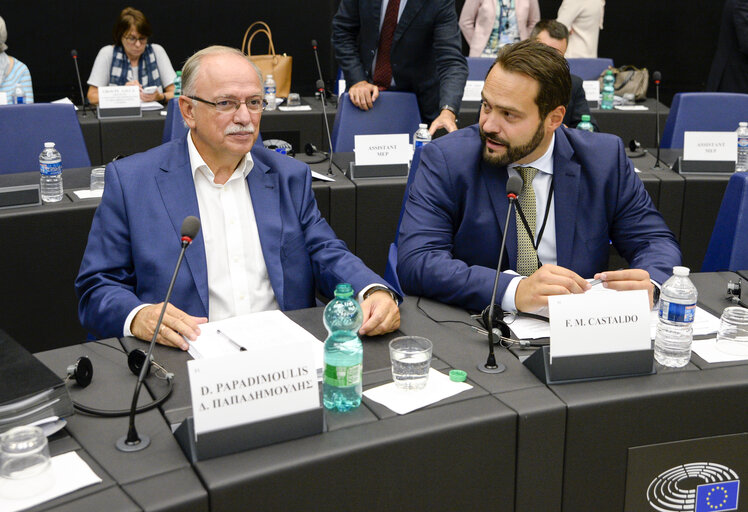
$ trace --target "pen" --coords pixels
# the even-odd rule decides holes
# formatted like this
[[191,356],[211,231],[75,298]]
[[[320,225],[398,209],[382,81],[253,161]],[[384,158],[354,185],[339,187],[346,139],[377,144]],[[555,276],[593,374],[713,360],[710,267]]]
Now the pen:
[[[593,280],[588,283],[592,286],[594,286],[602,283],[604,281],[601,279],[595,279]],[[622,268],[620,268],[616,271],[625,270]]]
[[222,331],[218,329],[216,331],[218,335],[222,336],[225,339],[240,351],[246,351],[247,349],[239,344]]

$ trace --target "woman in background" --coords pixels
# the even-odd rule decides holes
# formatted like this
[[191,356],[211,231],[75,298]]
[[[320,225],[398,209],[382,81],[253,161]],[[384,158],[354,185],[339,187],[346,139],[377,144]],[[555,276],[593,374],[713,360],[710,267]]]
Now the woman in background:
[[565,25],[569,30],[568,48],[565,54],[565,58],[598,58],[598,47],[599,33],[603,26],[605,0],[563,0],[557,14],[557,20]]
[[500,47],[528,38],[534,26],[540,18],[540,12],[538,0],[466,0],[459,18],[459,26],[470,48],[469,57],[491,57],[495,58]]
[[[120,14],[113,29],[114,45],[107,45],[99,51],[88,80],[89,88],[86,96],[92,104],[98,104],[99,98],[98,87],[113,86],[136,85],[140,87],[141,101],[167,101],[174,96],[174,81],[176,74],[166,53],[161,45],[147,43],[152,33],[151,27],[143,12],[127,6]],[[151,91],[155,86],[155,91]]]
[[25,96],[24,103],[33,103],[34,100],[31,76],[27,66],[16,58],[11,57],[5,53],[7,49],[7,32],[6,25],[2,17],[0,17],[0,93],[5,93],[6,97],[7,103],[15,103],[15,92],[18,86],[20,86]]

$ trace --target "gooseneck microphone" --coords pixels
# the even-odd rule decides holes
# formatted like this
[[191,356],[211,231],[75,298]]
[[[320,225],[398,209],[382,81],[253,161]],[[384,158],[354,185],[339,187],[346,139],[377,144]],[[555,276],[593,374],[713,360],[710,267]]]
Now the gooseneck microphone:
[[656,139],[657,145],[656,162],[654,168],[660,168],[660,150],[661,142],[660,135],[659,100],[659,88],[661,80],[661,75],[660,71],[654,71],[652,77],[655,85],[656,97],[655,113],[656,115]]
[[86,107],[88,102],[87,98],[83,93],[82,83],[79,71],[78,61],[77,60],[78,56],[77,52],[74,48],[71,52],[71,55],[73,59],[75,67],[77,77],[77,81],[79,86],[79,91],[81,95],[81,103],[83,112],[83,116],[87,116]]
[[118,439],[115,447],[122,452],[133,452],[145,449],[150,443],[150,437],[143,435],[139,436],[135,426],[135,416],[139,394],[144,378],[149,373],[152,353],[165,313],[186,249],[192,242],[199,232],[201,226],[199,218],[193,216],[189,216],[184,219],[181,228],[181,249],[166,295],[148,350],[135,387],[129,418],[129,426],[127,435]]
[[517,197],[522,189],[523,185],[523,181],[521,177],[517,175],[513,175],[508,178],[506,186],[507,197],[509,202],[497,267],[490,303],[488,307],[488,322],[485,326],[488,333],[489,353],[487,360],[484,364],[479,364],[478,368],[481,372],[488,373],[500,373],[506,370],[505,365],[496,362],[494,351],[494,333],[493,325],[494,311],[497,292],[508,229],[512,208],[516,203]]
[[321,95],[323,111],[323,116],[325,123],[326,132],[328,140],[329,148],[329,162],[327,175],[332,177],[332,172],[333,148],[332,144],[328,118],[327,117],[326,110],[325,89],[323,80],[319,79],[316,83],[317,89]]

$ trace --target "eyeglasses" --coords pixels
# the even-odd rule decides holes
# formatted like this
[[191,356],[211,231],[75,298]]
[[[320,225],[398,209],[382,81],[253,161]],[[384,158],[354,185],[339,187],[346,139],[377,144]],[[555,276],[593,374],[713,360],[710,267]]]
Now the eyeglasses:
[[146,43],[148,38],[146,37],[141,37],[128,36],[124,37],[124,40],[130,44],[134,44],[137,42],[141,44],[145,44]]
[[237,111],[242,103],[246,105],[247,109],[251,112],[261,112],[268,103],[260,96],[251,97],[243,101],[230,98],[218,98],[214,103],[195,96],[187,96],[190,98],[197,101],[213,106],[215,110],[222,113],[233,112]]

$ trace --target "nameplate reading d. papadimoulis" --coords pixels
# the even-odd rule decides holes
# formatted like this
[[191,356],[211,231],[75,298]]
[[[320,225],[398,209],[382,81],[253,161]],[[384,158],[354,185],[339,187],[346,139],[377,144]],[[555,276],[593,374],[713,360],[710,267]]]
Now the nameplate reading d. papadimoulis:
[[409,134],[383,134],[381,135],[354,135],[354,143],[355,161],[356,165],[378,165],[401,164],[408,164],[412,156],[413,152]]
[[647,350],[651,348],[649,329],[650,312],[648,294],[646,290],[633,290],[610,293],[593,292],[549,297],[549,305],[551,341],[550,346],[550,357],[559,357],[640,350]]
[[190,381],[192,404],[196,438],[200,434],[307,410],[319,407],[319,395],[313,346],[307,343],[285,344],[281,350],[277,347],[251,349],[221,357],[191,360],[187,364]]
[[98,88],[99,98],[99,109],[125,108],[140,108],[140,96],[139,87],[135,86],[107,86]]

